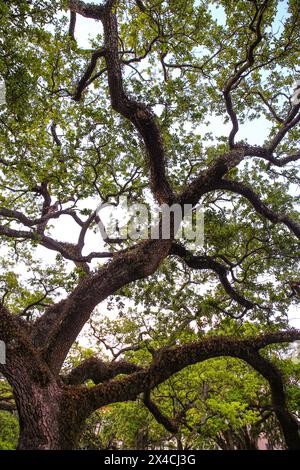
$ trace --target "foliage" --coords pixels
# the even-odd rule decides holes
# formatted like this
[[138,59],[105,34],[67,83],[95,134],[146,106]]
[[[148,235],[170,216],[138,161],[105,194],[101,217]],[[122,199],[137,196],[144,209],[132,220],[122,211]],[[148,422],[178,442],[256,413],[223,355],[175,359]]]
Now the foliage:
[[[257,352],[253,338],[276,335],[258,358],[284,381],[287,400],[281,405],[292,421],[299,417],[299,366],[291,360],[289,347],[275,344],[288,336],[298,338],[300,332],[290,332],[289,316],[293,315],[300,298],[299,253],[299,137],[300,105],[291,103],[292,85],[299,72],[300,15],[297,1],[175,0],[116,0],[91,4],[70,0],[14,1],[0,3],[0,77],[6,83],[6,104],[0,106],[0,308],[0,337],[8,341],[12,356],[23,348],[23,356],[36,361],[36,377],[48,377],[69,400],[94,393],[97,398],[82,421],[90,414],[79,446],[85,448],[212,448],[256,445],[259,434],[265,433],[272,445],[286,447],[271,394],[269,376],[248,364]],[[192,203],[194,209],[202,205],[205,215],[205,243],[190,250],[186,240],[124,241],[100,239],[96,207],[108,200],[120,208],[120,196],[127,196],[129,203],[143,203],[152,209],[164,203]],[[118,395],[101,402],[101,390],[119,380],[123,389],[123,373],[113,375],[115,365],[126,360],[135,370],[150,371],[169,348],[182,366],[154,384],[151,390],[138,390],[131,401]],[[225,342],[228,337],[235,341],[234,353],[209,355],[194,363],[192,350],[195,344],[210,345],[214,337]],[[0,448],[15,448],[17,436],[16,415],[0,411]],[[72,383],[71,374],[96,355],[109,377],[98,382],[85,374],[82,383]],[[177,432],[171,432],[156,419],[147,406],[147,393]],[[0,367],[0,371],[18,388],[17,367]],[[82,16],[98,29],[92,38],[83,38]],[[180,355],[184,347],[190,347],[188,363]],[[238,344],[247,344],[247,355],[239,353]],[[30,377],[32,367],[28,359],[26,373]],[[75,417],[82,416],[79,404]]]

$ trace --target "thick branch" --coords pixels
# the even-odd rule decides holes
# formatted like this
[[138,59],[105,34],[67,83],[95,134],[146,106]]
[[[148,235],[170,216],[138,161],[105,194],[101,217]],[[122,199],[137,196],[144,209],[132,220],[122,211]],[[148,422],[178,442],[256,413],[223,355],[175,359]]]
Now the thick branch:
[[93,357],[86,360],[71,371],[67,377],[64,377],[64,382],[70,385],[76,385],[81,384],[88,380],[92,380],[96,384],[102,383],[107,381],[121,374],[130,374],[137,371],[141,369],[138,365],[129,362],[123,361],[114,361],[110,363],[107,363],[98,358]]
[[278,158],[274,157],[273,152],[272,154],[271,148],[258,146],[242,145],[243,149],[244,147],[245,156],[252,156],[262,158],[268,161],[274,165],[280,167],[282,167],[290,163],[298,161],[300,158],[300,153],[298,152],[294,154],[285,156],[286,157]]
[[[113,109],[131,121],[143,139],[147,151],[151,180],[151,187],[154,194],[159,203],[170,202],[175,197],[167,177],[165,169],[165,151],[161,131],[157,122],[156,118],[149,107],[128,97],[124,89],[118,46],[118,31],[116,15],[112,12],[110,8],[98,7],[87,4],[83,4],[83,2],[71,1],[70,6],[71,10],[88,17],[93,18],[101,19],[104,30],[104,53],[108,75],[108,80],[111,102]],[[92,61],[85,75],[90,76],[94,68]]]
[[283,381],[280,373],[274,365],[258,353],[259,349],[270,344],[291,342],[300,339],[300,330],[290,330],[290,331],[265,334],[258,338],[250,338],[241,340],[225,337],[208,338],[197,343],[192,343],[173,348],[165,348],[159,351],[148,368],[134,373],[125,378],[111,381],[87,390],[81,390],[87,408],[91,411],[110,403],[122,401],[134,400],[138,395],[146,390],[151,390],[174,374],[188,366],[214,357],[231,356],[244,360],[265,377],[270,385],[272,393],[272,404],[285,436],[287,444],[290,449],[300,449],[300,440],[297,423],[288,410],[286,404]]
[[256,369],[269,383],[272,395],[272,403],[274,410],[283,432],[287,446],[291,450],[300,450],[300,443],[299,426],[293,415],[288,411],[284,386],[282,375],[278,369],[269,361],[256,352],[248,355],[246,361]]
[[87,275],[79,284],[67,299],[51,307],[47,311],[36,323],[34,330],[34,340],[37,345],[44,348],[47,359],[52,369],[58,373],[68,351],[84,325],[88,320],[94,308],[103,300],[130,282],[146,277],[155,272],[161,262],[168,254],[171,242],[170,240],[152,240],[141,243],[131,250],[116,255],[113,260],[94,274]]
[[7,344],[12,340],[12,334],[17,337],[20,335],[25,335],[28,330],[28,325],[20,318],[11,314],[7,308],[0,304],[0,340]]
[[40,352],[34,348],[30,339],[30,325],[21,318],[11,314],[3,305],[0,305],[0,340],[4,342],[6,347],[6,359],[5,364],[0,364],[0,371],[6,378],[12,384],[16,378],[16,373],[20,374],[20,363],[25,375],[27,373],[30,380],[40,380],[40,384],[46,384],[50,377],[50,372],[46,365],[41,359]]
[[246,154],[244,147],[240,146],[233,149],[229,152],[220,156],[205,170],[188,185],[181,193],[178,198],[178,202],[181,204],[190,204],[194,206],[198,203],[201,197],[208,192],[217,189],[218,183],[229,171],[237,166],[244,158]]
[[[161,262],[169,253],[172,240],[152,240],[141,243],[126,253],[116,254],[113,261],[101,269],[95,274],[86,277],[77,287],[67,300],[50,308],[37,322],[35,332],[35,340],[39,346],[44,346],[48,353],[50,362],[58,373],[69,348],[90,316],[95,306],[126,284],[154,273]],[[231,152],[220,157],[209,168],[193,181],[187,189],[183,191],[179,199],[180,203],[196,204],[201,195],[216,188],[216,181],[220,180],[229,170],[237,165],[244,157],[244,149],[233,149]],[[226,290],[231,290],[223,276],[222,277]]]
[[105,6],[101,5],[97,5],[92,3],[86,3],[82,1],[78,0],[69,0],[69,7],[72,12],[80,14],[82,16],[93,19],[97,20],[101,20],[102,17],[105,11]]

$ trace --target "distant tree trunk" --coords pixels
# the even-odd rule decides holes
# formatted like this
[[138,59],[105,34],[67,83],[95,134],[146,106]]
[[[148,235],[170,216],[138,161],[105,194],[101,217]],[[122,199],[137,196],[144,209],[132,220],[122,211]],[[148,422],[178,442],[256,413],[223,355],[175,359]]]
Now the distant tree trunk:
[[183,444],[181,439],[178,437],[176,437],[177,446],[177,450],[184,450]]
[[135,449],[138,450],[147,450],[148,448],[148,430],[147,428],[143,428],[138,430],[135,441]]
[[257,438],[251,435],[246,429],[242,429],[235,431],[231,428],[227,430],[222,432],[218,437],[216,441],[219,446],[222,450],[258,450]]

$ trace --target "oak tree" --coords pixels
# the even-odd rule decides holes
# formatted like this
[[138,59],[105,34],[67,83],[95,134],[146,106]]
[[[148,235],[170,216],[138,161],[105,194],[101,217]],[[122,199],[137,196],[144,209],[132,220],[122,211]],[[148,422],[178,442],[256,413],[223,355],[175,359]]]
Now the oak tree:
[[[142,395],[151,408],[151,392],[184,368],[221,356],[230,356],[247,363],[268,382],[273,410],[289,449],[300,449],[298,421],[287,403],[285,377],[264,348],[300,340],[300,332],[289,327],[288,314],[299,299],[293,286],[299,282],[299,213],[298,178],[300,102],[293,85],[299,70],[299,44],[300,16],[297,1],[255,0],[245,1],[165,0],[108,0],[104,2],[15,0],[0,2],[1,53],[0,72],[6,87],[6,102],[0,107],[1,277],[0,340],[6,344],[6,363],[0,365],[0,371],[12,387],[20,422],[19,449],[75,449],[84,422],[94,411],[113,403],[131,401]],[[173,236],[132,242],[102,243],[98,234],[98,250],[90,238],[97,227],[97,204],[113,199],[117,205],[121,196],[151,205],[203,206],[205,213],[205,244],[193,250]],[[85,325],[108,302],[130,322],[130,311],[135,311],[141,326],[129,345],[131,356],[123,348],[111,349],[110,358],[91,356],[66,374],[63,368],[69,352]],[[83,25],[97,25],[97,33],[86,48],[80,44]],[[246,320],[255,326],[253,335],[240,328]],[[148,356],[141,354],[140,346],[147,347]],[[235,327],[223,328],[229,318]]]

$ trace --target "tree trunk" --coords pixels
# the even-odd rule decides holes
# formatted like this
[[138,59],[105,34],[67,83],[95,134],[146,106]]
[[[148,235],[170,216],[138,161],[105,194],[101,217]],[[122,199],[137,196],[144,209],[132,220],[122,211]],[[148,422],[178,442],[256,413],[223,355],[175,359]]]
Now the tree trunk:
[[178,437],[176,437],[177,449],[178,450],[184,450],[183,444],[182,440]]
[[75,448],[84,422],[85,417],[78,407],[77,398],[73,388],[65,389],[54,380],[45,385],[27,382],[26,377],[19,379],[19,385],[14,387],[14,394],[18,410],[20,425],[20,433],[18,447],[19,450],[67,450]]
[[[6,363],[0,366],[0,371],[11,385],[19,416],[20,430],[18,449],[23,450],[58,450],[75,448],[84,422],[89,413],[86,410],[81,387],[64,385],[59,376],[55,376],[46,361],[42,349],[34,348],[28,336],[13,317],[8,316],[5,310],[0,314],[0,332],[6,344]],[[1,325],[1,320],[7,320],[7,324]]]
[[51,385],[43,388],[37,385],[31,385],[30,394],[22,389],[17,391],[15,396],[17,404],[20,420],[20,434],[18,446],[18,450],[38,449],[36,450],[64,449],[60,423],[60,412],[59,393],[55,386]]

